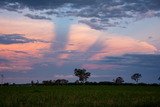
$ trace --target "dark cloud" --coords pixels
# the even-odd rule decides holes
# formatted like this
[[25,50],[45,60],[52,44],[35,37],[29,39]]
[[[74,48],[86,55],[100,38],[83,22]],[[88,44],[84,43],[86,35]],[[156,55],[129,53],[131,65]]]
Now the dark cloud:
[[16,53],[28,54],[27,52],[21,51],[13,51]]
[[[80,20],[79,23],[81,23],[85,24],[89,26],[93,29],[100,30],[105,30],[109,27],[116,27],[117,24],[118,26],[118,22],[114,23],[110,23],[106,20],[107,21],[103,20],[104,21],[101,20],[92,19],[90,20]],[[102,22],[105,21],[103,22],[105,23],[100,23]]]
[[11,61],[8,60],[0,57],[0,63],[7,63]]
[[119,56],[114,56],[106,57],[106,60],[105,58],[103,62],[102,60],[103,63],[112,64],[123,66],[132,67],[137,67],[150,68],[154,68],[158,70],[159,68],[160,70],[160,65],[159,67],[160,61],[160,55],[158,54],[125,54],[127,55]]
[[26,16],[32,19],[39,19],[46,20],[50,20],[52,19],[44,16],[37,15],[27,14],[24,16]]
[[142,18],[160,16],[160,1],[158,0],[33,0],[23,0],[25,1],[19,0],[5,0],[0,3],[1,7],[1,8],[5,8],[5,9],[14,11],[20,10],[23,8],[28,8],[32,11],[37,10],[48,10],[43,13],[43,15],[36,15],[28,14],[24,16],[26,16],[35,19],[51,19],[47,17],[42,16],[45,14],[48,15],[53,15],[53,14],[60,17],[68,16],[81,17],[86,19],[84,20],[78,21],[85,24],[86,24],[90,26],[94,29],[107,29],[108,27],[112,27],[116,26],[121,22],[119,21],[125,18],[131,18],[136,19],[140,16]]
[[4,51],[8,52],[11,52],[19,54],[30,54],[28,52],[15,50],[1,49],[3,50],[0,50],[0,52],[6,52]]
[[18,34],[0,34],[0,44],[11,44],[24,43],[34,42],[34,40],[30,39],[24,37],[24,35]]
[[80,20],[79,23],[81,23],[85,24],[89,26],[93,29],[102,30],[100,29],[105,29],[106,27],[101,24],[99,24],[95,22],[93,22],[89,20]]
[[23,36],[25,35],[17,34],[0,34],[0,44],[11,44],[24,43],[34,42],[34,40],[26,38],[26,37]]
[[0,44],[15,44],[24,43],[37,42],[42,42],[49,43],[46,41],[40,40],[30,39],[23,36],[25,35],[19,34],[0,34]]

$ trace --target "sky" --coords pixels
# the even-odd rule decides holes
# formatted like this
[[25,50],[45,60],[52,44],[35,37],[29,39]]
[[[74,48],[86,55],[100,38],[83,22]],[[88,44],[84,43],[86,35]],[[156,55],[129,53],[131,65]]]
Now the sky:
[[30,83],[30,81],[37,81],[62,79],[66,79],[72,82],[76,81],[78,78],[74,74],[74,68],[83,68],[90,72],[91,76],[87,81],[111,81],[117,77],[122,77],[126,83],[136,83],[130,77],[135,73],[140,73],[142,77],[139,82],[152,83],[159,83],[158,78],[160,75],[160,0],[0,0],[0,74],[4,74],[4,82],[15,83]]

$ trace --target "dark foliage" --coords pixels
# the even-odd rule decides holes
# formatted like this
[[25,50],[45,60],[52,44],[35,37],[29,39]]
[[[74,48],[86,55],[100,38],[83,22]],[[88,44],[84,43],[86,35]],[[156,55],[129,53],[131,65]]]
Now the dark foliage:
[[142,74],[136,73],[132,75],[131,78],[132,79],[136,81],[138,84],[139,79],[143,76],[140,75]]
[[68,80],[64,79],[57,79],[55,82],[55,84],[62,85],[69,83],[68,82]]
[[112,80],[117,84],[122,84],[124,81],[125,80],[121,77],[117,77],[116,80]]
[[77,69],[77,67],[74,71],[75,76],[79,77],[79,81],[83,83],[86,82],[89,77],[90,77],[91,73],[90,72],[86,72],[86,69]]

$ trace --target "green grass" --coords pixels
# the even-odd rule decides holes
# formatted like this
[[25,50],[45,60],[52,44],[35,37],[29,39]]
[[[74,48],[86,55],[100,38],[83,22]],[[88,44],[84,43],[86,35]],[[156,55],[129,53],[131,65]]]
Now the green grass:
[[80,86],[29,86],[16,86],[0,87],[0,107],[160,107],[160,87],[158,86],[108,86],[106,85],[102,86],[82,85]]

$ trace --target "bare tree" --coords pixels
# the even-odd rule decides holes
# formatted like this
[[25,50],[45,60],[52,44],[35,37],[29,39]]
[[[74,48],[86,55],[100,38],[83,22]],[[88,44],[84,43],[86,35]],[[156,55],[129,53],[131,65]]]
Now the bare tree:
[[136,73],[132,75],[131,78],[131,79],[136,81],[138,84],[139,79],[143,76],[140,75],[142,74]]

